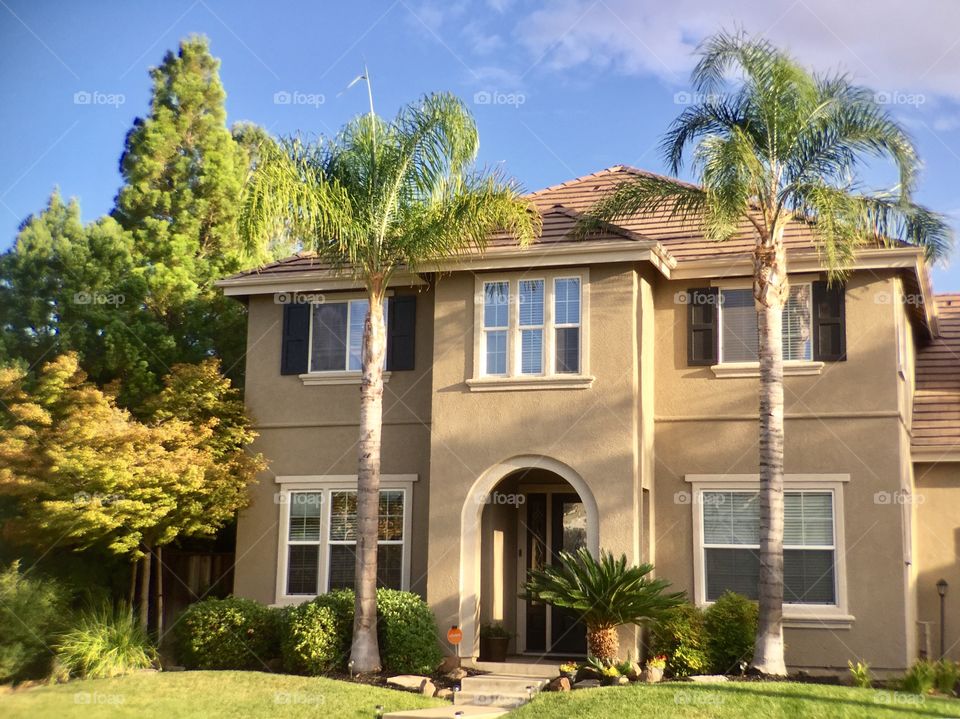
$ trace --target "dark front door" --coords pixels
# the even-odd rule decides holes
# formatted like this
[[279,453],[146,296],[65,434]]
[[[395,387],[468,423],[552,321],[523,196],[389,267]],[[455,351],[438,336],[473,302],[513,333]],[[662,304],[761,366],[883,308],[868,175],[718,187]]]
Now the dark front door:
[[[553,494],[552,498],[551,563],[556,564],[560,562],[559,551],[573,552],[586,545],[586,514],[582,503],[577,494]],[[586,634],[584,625],[575,614],[567,610],[551,607],[551,652],[578,655],[586,654]]]
[[[526,521],[525,566],[527,570],[560,562],[559,551],[572,552],[586,544],[586,514],[577,494],[529,493],[526,498]],[[542,603],[526,601],[526,616],[525,647],[527,652],[536,652],[575,655],[584,655],[586,651],[585,628],[575,615],[568,611],[548,607]]]

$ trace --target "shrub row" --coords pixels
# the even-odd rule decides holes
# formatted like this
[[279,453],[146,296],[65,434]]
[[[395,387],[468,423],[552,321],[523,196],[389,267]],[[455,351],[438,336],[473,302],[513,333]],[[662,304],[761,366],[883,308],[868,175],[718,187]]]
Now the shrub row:
[[[299,605],[277,609],[271,609],[250,600],[236,598],[203,600],[189,607],[178,622],[175,631],[177,658],[185,667],[200,669],[262,669],[279,658],[285,671],[313,675],[346,670],[349,657],[354,617],[354,593],[348,589],[323,595]],[[416,594],[380,588],[377,593],[378,609],[378,638],[382,664],[386,671],[398,673],[428,673],[436,669],[442,659],[434,617],[426,603]]]
[[666,671],[671,677],[684,677],[707,672],[718,674],[740,673],[742,663],[749,663],[752,657],[757,625],[757,604],[738,594],[727,592],[704,611],[690,604],[684,604],[671,611],[652,631],[651,650],[654,655],[664,654],[667,658]]

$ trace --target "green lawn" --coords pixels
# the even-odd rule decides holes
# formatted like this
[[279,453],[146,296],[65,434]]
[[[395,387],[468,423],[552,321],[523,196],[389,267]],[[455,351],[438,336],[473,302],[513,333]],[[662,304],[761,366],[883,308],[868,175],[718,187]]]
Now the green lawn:
[[672,683],[651,686],[633,685],[629,687],[601,688],[565,693],[544,693],[527,706],[510,715],[510,719],[548,719],[574,717],[578,719],[607,719],[611,717],[641,716],[645,719],[741,719],[756,717],[764,719],[888,719],[912,717],[960,717],[960,700],[926,697],[885,691],[810,684],[729,682],[715,685]]
[[210,671],[138,674],[109,680],[76,681],[61,685],[40,687],[0,694],[0,716],[9,719],[50,717],[55,719],[125,717],[141,719],[183,719],[197,717],[235,719],[319,717],[352,717],[370,719],[377,705],[382,705],[386,711],[441,705],[441,700],[423,698],[414,694],[326,679],[252,672]]

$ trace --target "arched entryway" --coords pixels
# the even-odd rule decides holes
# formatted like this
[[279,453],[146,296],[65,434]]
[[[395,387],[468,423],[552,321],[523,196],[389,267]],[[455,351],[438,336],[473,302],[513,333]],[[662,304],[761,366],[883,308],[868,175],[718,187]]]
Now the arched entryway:
[[500,622],[517,635],[511,651],[533,654],[576,654],[577,631],[571,627],[572,618],[542,606],[529,605],[517,599],[518,586],[522,583],[527,567],[548,561],[561,549],[585,546],[595,554],[599,551],[599,519],[596,502],[587,484],[573,468],[557,460],[542,456],[527,455],[511,458],[490,468],[477,479],[464,503],[461,516],[460,591],[460,625],[464,633],[459,655],[468,658],[477,656],[479,627],[482,622]]

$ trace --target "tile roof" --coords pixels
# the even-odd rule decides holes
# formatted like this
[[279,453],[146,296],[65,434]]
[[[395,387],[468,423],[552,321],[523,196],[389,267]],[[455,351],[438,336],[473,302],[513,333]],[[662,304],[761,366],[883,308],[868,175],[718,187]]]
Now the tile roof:
[[[727,258],[733,261],[751,258],[755,242],[753,226],[745,219],[738,234],[722,243],[704,237],[702,227],[696,222],[671,217],[664,211],[625,218],[588,237],[592,241],[653,241],[659,244],[657,255],[667,256],[681,264],[686,261]],[[576,243],[582,240],[574,234],[577,219],[603,195],[636,176],[655,176],[648,172],[624,165],[618,165],[530,193],[526,196],[540,212],[543,220],[541,233],[533,247]],[[311,253],[303,252],[289,258],[233,275],[229,280],[258,275],[276,275],[328,268]],[[810,224],[795,220],[786,227],[784,241],[788,252],[815,253],[817,246]],[[501,233],[490,238],[489,246],[502,249],[516,245],[515,241],[509,234]]]
[[916,360],[916,390],[914,400],[913,431],[912,445],[914,449],[935,450],[951,450],[960,449],[960,294],[940,294],[935,296],[938,312],[939,334],[930,344],[919,351]]

